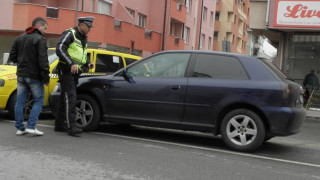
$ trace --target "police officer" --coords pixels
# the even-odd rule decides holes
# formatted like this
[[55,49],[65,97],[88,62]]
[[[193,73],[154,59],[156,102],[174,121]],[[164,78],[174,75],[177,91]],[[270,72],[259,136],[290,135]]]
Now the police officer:
[[59,58],[59,62],[57,68],[58,75],[61,86],[61,92],[58,113],[56,117],[55,126],[55,131],[62,132],[68,132],[68,134],[72,136],[76,136],[82,133],[82,129],[76,126],[76,103],[77,97],[76,92],[76,88],[78,81],[80,75],[84,66],[88,67],[90,69],[94,68],[94,65],[87,58],[87,35],[91,28],[93,23],[94,17],[78,17],[78,25],[63,32],[58,43],[56,47],[56,53]]

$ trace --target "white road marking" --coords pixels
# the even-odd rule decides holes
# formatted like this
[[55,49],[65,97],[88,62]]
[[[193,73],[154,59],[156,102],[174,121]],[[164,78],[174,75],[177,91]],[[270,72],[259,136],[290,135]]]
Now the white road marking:
[[138,140],[150,142],[165,144],[183,147],[186,147],[196,149],[204,150],[208,151],[224,153],[229,154],[242,156],[268,160],[274,161],[287,163],[301,165],[307,166],[320,168],[320,164],[314,164],[296,161],[287,160],[283,159],[273,158],[265,156],[255,155],[245,153],[229,151],[227,150],[223,150],[211,148],[202,147],[190,145],[169,142],[157,140],[153,140],[141,138],[127,136],[119,135],[104,133],[94,132],[90,132],[93,134],[103,135],[108,136],[118,137],[122,138]]
[[[118,137],[122,138],[129,139],[144,141],[157,143],[171,145],[177,146],[190,148],[204,150],[214,152],[218,152],[228,154],[237,155],[246,157],[250,157],[260,159],[268,160],[272,161],[288,163],[292,164],[301,165],[312,167],[320,168],[320,164],[305,163],[305,162],[294,161],[276,158],[269,157],[265,156],[255,155],[244,153],[218,149],[202,147],[190,145],[169,142],[157,140],[153,140],[141,138],[127,136],[121,135],[110,134],[106,133],[94,132],[90,132],[91,134],[95,134],[107,136]],[[49,125],[37,124],[37,126],[48,127],[53,128],[53,126]],[[12,123],[15,121],[4,120]]]

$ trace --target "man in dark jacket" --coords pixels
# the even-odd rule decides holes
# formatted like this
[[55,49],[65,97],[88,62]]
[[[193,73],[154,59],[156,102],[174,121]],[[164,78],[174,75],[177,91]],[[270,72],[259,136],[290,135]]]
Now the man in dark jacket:
[[81,17],[77,20],[79,21],[78,26],[67,30],[63,32],[58,43],[56,47],[56,53],[59,58],[59,62],[57,67],[60,85],[61,85],[61,93],[59,101],[59,106],[58,113],[56,116],[55,127],[54,131],[63,132],[68,131],[68,135],[74,136],[82,133],[82,130],[76,126],[76,103],[77,97],[76,92],[76,88],[78,81],[78,79],[82,71],[83,66],[87,67],[91,69],[95,67],[87,58],[87,35],[90,30],[91,29],[94,17]]
[[[44,35],[49,24],[41,17],[37,17],[32,21],[32,26],[27,28],[25,33],[17,37],[14,42],[11,49],[8,62],[17,63],[17,99],[15,107],[15,126],[17,129],[16,135],[22,135],[26,133],[29,133],[37,135],[43,135],[44,133],[40,131],[35,128],[40,112],[41,112],[44,100],[44,85],[49,86],[49,66],[46,41]],[[29,91],[31,91],[34,99],[34,102],[28,121],[26,129],[22,121],[24,120],[23,111],[25,104],[26,98]]]
[[319,80],[314,70],[311,70],[309,74],[306,75],[303,82],[303,86],[306,87],[310,88],[310,90],[317,89],[319,88]]

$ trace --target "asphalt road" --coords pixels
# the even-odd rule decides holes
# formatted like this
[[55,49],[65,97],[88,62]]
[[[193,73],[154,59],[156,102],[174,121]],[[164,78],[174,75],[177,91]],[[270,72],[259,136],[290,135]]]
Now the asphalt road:
[[43,137],[38,137],[30,135],[16,136],[13,122],[8,120],[7,112],[0,112],[0,180],[15,179],[77,179],[125,179],[132,180],[136,179],[157,180],[169,179],[186,180],[221,180],[233,179],[242,180],[254,179],[265,180],[274,179],[289,180],[299,180],[320,179],[320,130],[320,119],[307,119],[303,126],[301,133],[293,136],[273,138],[254,153],[240,153],[228,150],[223,144],[221,138],[201,133],[187,132],[135,126],[101,125],[95,132],[85,133],[80,137],[73,137],[53,131],[53,123],[51,114],[42,114],[38,123],[37,128],[45,133]]

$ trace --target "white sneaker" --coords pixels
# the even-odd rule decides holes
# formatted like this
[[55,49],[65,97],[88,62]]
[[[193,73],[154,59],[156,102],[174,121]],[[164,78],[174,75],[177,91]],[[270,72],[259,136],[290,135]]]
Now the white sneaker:
[[23,131],[21,130],[17,130],[16,135],[19,135],[17,136],[23,135],[27,133],[24,129]]
[[28,129],[28,128],[24,131],[27,133],[33,134],[38,136],[42,136],[44,133],[40,131],[35,128],[34,130],[32,129]]

